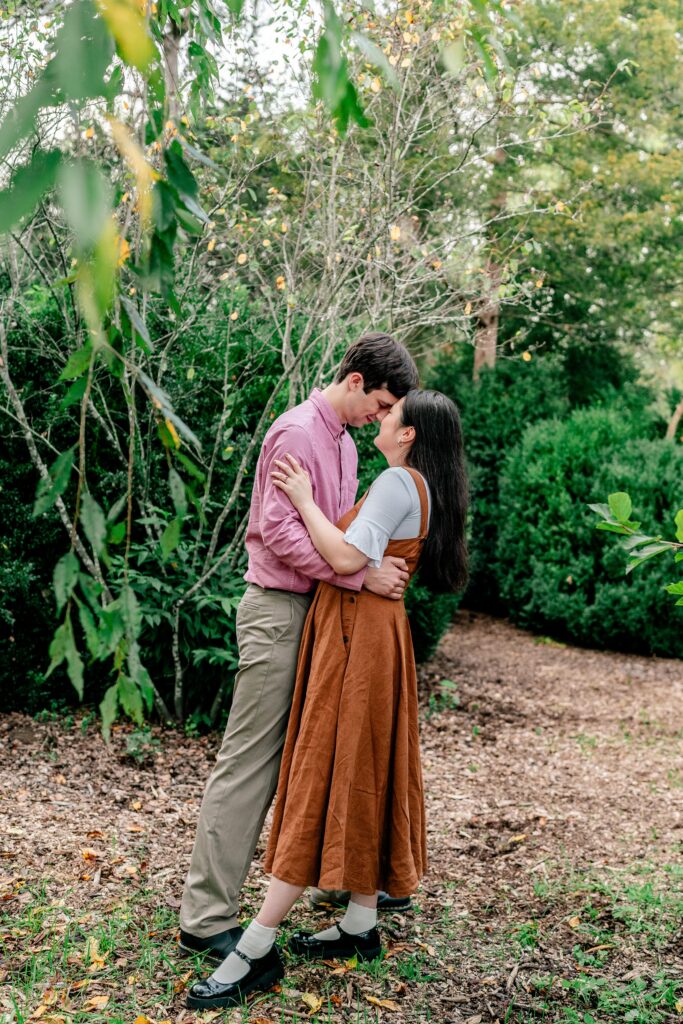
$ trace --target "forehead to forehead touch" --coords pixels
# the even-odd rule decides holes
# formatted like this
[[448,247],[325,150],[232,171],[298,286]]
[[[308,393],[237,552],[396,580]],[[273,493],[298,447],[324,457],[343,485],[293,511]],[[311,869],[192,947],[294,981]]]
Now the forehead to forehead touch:
[[385,387],[368,390],[367,396],[377,401],[382,405],[386,407],[390,407],[396,404],[400,400]]

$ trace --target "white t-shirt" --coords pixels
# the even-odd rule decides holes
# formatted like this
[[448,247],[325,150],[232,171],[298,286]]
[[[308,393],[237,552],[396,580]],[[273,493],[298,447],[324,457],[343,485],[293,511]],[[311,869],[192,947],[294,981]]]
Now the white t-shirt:
[[[420,535],[421,515],[420,497],[416,483],[408,470],[403,467],[389,467],[373,483],[365,500],[356,518],[344,534],[344,540],[370,558],[369,565],[378,569],[390,540],[400,540],[416,538]],[[428,512],[431,505],[429,487],[423,476],[428,502]]]

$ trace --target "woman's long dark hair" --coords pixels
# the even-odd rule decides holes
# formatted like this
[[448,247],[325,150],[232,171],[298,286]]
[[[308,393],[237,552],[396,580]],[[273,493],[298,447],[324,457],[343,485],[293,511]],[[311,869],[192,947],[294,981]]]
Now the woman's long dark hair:
[[405,395],[401,411],[402,424],[415,428],[415,438],[404,463],[421,473],[428,482],[431,500],[430,527],[420,561],[420,581],[435,591],[454,591],[464,589],[468,576],[468,561],[466,537],[466,522],[468,499],[468,486],[459,413],[454,403],[439,391],[411,390]]

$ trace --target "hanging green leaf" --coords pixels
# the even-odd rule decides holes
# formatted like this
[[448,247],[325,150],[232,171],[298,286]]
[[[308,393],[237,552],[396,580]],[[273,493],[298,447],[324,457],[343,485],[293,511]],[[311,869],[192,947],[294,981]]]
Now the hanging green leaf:
[[53,575],[53,583],[58,614],[62,610],[72,593],[78,578],[79,564],[78,559],[73,552],[69,551],[56,564]]
[[107,743],[110,741],[111,727],[117,717],[118,701],[118,688],[116,683],[108,688],[100,705],[100,711],[102,722],[102,733],[104,738]]
[[40,480],[36,493],[36,498],[33,510],[34,517],[46,512],[53,505],[57,498],[63,494],[69,482],[74,459],[74,449],[72,448],[59,455],[48,471],[48,478]]
[[60,375],[59,379],[68,380],[81,377],[88,370],[92,356],[92,343],[88,340],[82,347],[71,354],[65,366]]
[[187,513],[187,497],[185,485],[177,471],[171,468],[169,472],[169,487],[173,504],[178,518],[182,520]]
[[[140,347],[149,354],[153,351],[153,345],[146,325],[140,314],[134,304],[126,296],[121,295],[120,300],[129,321],[129,326],[133,327],[134,331],[137,336],[135,340],[141,339],[143,343]],[[134,333],[131,331],[131,338]]]
[[32,212],[44,193],[53,188],[62,157],[58,150],[47,151],[35,150],[29,164],[18,169],[13,176],[9,187],[0,193],[0,234],[6,233],[24,217]]
[[136,724],[141,725],[144,719],[143,704],[140,690],[137,685],[132,681],[123,675],[119,677],[117,695],[121,706],[123,710]]
[[101,507],[88,490],[82,495],[81,508],[81,520],[85,533],[95,552],[99,556],[105,554],[105,545],[107,532],[105,515]]
[[166,527],[161,536],[160,543],[163,559],[167,560],[174,550],[177,548],[180,541],[181,525],[181,520],[177,518],[173,518]]

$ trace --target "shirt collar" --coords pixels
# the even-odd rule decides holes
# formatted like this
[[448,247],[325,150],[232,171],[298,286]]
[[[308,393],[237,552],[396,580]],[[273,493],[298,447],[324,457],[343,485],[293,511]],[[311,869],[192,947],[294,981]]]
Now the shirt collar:
[[320,389],[315,388],[310,394],[309,399],[315,406],[319,413],[324,423],[332,437],[338,440],[346,432],[346,425],[341,423],[339,417]]

